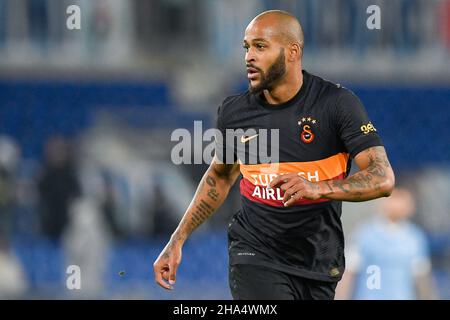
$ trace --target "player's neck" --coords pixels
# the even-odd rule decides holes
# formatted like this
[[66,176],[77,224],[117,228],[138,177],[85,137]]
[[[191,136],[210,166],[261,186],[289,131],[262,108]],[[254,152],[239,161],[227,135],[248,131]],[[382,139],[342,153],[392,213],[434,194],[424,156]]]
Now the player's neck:
[[264,90],[263,94],[266,100],[270,104],[274,104],[274,105],[283,103],[288,101],[294,97],[298,93],[301,88],[303,84],[303,75],[301,71],[299,72],[292,72],[291,74],[287,74],[281,83],[276,86],[273,90]]

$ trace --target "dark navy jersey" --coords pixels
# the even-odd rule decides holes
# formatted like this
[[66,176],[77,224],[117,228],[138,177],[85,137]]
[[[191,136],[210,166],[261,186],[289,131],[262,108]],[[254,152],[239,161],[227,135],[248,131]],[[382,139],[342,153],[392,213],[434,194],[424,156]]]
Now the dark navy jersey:
[[239,162],[241,171],[240,188],[242,207],[232,218],[228,228],[230,264],[252,264],[261,265],[307,278],[325,281],[339,281],[344,271],[344,239],[341,221],[341,202],[327,199],[311,200],[301,199],[291,207],[283,207],[283,192],[278,188],[268,188],[270,181],[279,174],[296,173],[313,182],[335,179],[344,179],[350,171],[351,159],[366,148],[383,145],[361,102],[350,90],[303,71],[303,84],[298,93],[287,102],[276,105],[268,104],[261,94],[257,95],[247,92],[226,98],[218,109],[217,128],[222,133],[223,141],[217,141],[216,154],[222,162]]

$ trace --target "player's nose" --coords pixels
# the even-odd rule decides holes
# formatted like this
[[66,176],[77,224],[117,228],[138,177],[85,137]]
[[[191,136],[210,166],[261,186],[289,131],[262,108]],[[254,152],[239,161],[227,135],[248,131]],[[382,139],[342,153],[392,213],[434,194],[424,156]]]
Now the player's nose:
[[256,58],[254,52],[251,48],[249,48],[245,55],[245,62],[248,64],[256,61]]

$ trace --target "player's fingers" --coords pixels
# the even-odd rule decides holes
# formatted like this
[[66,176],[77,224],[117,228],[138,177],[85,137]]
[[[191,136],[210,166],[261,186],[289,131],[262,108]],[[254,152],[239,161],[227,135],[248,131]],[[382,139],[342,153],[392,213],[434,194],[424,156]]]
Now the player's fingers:
[[287,182],[282,184],[278,187],[283,191],[287,191],[288,190],[298,183],[299,180],[296,178],[292,178]]
[[288,201],[291,197],[291,196],[298,190],[293,187],[292,187],[288,189],[284,192],[284,193],[282,202],[284,203]]
[[284,203],[284,206],[287,207],[291,206],[296,202],[301,199],[302,199],[301,191],[297,191],[296,193],[292,194],[292,195],[289,200]]
[[169,290],[172,289],[172,286],[166,283],[163,279],[162,274],[165,271],[159,270],[155,268],[155,280],[157,284],[158,284],[165,289]]
[[273,188],[279,184],[281,180],[280,181],[280,176],[275,177],[269,184],[269,187],[272,188]]
[[270,188],[273,188],[283,183],[285,183],[287,182],[294,177],[296,177],[296,175],[290,174],[282,174],[284,175],[280,175],[273,179],[269,185]]
[[171,285],[175,284],[176,280],[176,274],[178,266],[178,263],[174,262],[170,265],[169,276],[169,280],[168,280]]
[[300,179],[302,181],[310,181],[306,179],[302,173],[298,173],[297,175]]
[[292,185],[290,188],[285,191],[283,198],[283,203],[284,203],[291,199],[291,198],[296,192],[300,191],[301,188],[297,185]]

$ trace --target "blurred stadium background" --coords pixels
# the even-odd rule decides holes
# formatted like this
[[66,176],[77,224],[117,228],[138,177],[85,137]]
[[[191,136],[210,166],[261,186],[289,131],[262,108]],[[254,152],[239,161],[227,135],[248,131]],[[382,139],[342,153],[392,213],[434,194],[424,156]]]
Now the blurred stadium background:
[[[244,28],[256,14],[268,9],[285,9],[299,16],[304,28],[306,41],[303,65],[306,70],[342,84],[356,92],[364,103],[373,122],[382,136],[394,168],[416,195],[417,211],[413,219],[426,233],[432,260],[432,274],[438,286],[440,299],[450,299],[450,0],[284,0],[203,0],[0,0],[0,298],[49,298],[228,299],[226,222],[239,206],[238,189],[234,189],[226,203],[214,217],[199,229],[186,244],[175,291],[165,292],[154,283],[152,265],[187,206],[206,165],[173,165],[170,160],[170,133],[177,128],[193,129],[194,120],[203,120],[203,128],[213,127],[217,108],[223,97],[247,89],[241,43]],[[351,238],[353,228],[376,212],[375,202],[344,205],[343,218],[346,235]],[[73,264],[81,267],[82,290],[67,290],[66,267]],[[382,30],[368,30],[366,9],[371,3],[381,6]],[[68,30],[66,9],[71,3],[81,7],[81,30]]]

